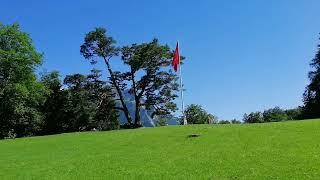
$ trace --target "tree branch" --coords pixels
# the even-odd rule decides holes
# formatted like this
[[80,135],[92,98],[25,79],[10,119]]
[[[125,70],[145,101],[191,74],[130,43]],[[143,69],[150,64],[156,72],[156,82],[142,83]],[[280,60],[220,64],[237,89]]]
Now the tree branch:
[[143,85],[139,94],[138,95],[139,100],[140,99],[145,91],[146,89],[146,88],[150,82],[150,75],[151,74],[147,73],[145,83],[143,83]]
[[124,108],[118,107],[114,107],[114,109],[119,110],[125,111],[124,110]]

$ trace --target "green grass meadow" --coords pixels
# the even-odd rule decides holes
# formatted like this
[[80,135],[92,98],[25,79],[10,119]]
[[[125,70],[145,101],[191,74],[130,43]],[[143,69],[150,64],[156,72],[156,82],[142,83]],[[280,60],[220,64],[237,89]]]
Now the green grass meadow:
[[[307,121],[295,121],[274,123],[256,124],[222,125],[203,125],[171,126],[155,128],[144,128],[132,130],[126,130],[103,132],[93,132],[75,133],[38,137],[34,137],[0,141],[0,179],[320,179],[320,120],[309,120]],[[199,137],[187,138],[191,134],[199,134]]]

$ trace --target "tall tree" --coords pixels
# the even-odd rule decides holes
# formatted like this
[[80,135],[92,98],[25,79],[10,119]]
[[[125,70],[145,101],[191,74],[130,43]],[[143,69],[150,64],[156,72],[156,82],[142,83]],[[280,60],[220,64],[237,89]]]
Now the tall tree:
[[90,99],[91,94],[87,90],[86,88],[87,84],[87,78],[85,75],[79,74],[74,74],[72,75],[67,75],[64,80],[64,83],[67,87],[66,91],[67,95],[67,102],[65,107],[66,115],[66,119],[68,120],[66,123],[67,131],[79,131],[88,130],[89,121],[90,122],[91,122],[96,110],[96,107]]
[[43,116],[39,110],[39,108],[43,103],[45,99],[44,94],[47,92],[44,86],[38,82],[34,72],[35,68],[42,63],[42,54],[37,52],[32,43],[32,41],[28,34],[21,31],[19,25],[15,24],[6,26],[0,24],[0,138],[6,137],[10,134],[18,137],[23,136],[32,135],[38,132],[41,125]]
[[[167,67],[171,65],[172,52],[167,45],[161,45],[156,39],[148,43],[134,44],[120,48],[115,46],[115,40],[106,34],[106,30],[103,28],[97,28],[93,31],[89,32],[86,36],[83,44],[80,49],[81,54],[93,64],[97,63],[99,57],[103,60],[107,67],[111,84],[117,93],[118,100],[120,101],[121,107],[114,107],[117,109],[123,111],[127,120],[129,125],[137,126],[141,126],[140,113],[141,107],[144,107],[153,111],[152,116],[169,114],[177,109],[176,104],[172,101],[177,97],[176,92],[178,91],[177,76]],[[121,59],[124,65],[128,67],[129,71],[116,71],[111,67],[110,58],[121,55]],[[126,104],[124,94],[125,92],[129,92],[134,97],[135,105],[135,116],[133,121]]]
[[304,106],[304,115],[308,118],[316,118],[320,117],[320,45],[319,43],[317,50],[317,52],[314,58],[309,65],[314,69],[309,72],[308,78],[309,76],[310,82],[308,86],[307,86],[303,96]]
[[315,56],[312,60],[310,64],[310,66],[314,69],[309,72],[309,74],[310,84],[307,86],[305,91],[303,95],[304,107],[304,113],[307,119],[308,118],[316,118],[320,117],[320,45],[319,43],[317,52]]
[[41,78],[41,82],[46,86],[49,91],[47,95],[46,100],[44,104],[41,108],[42,111],[45,117],[44,116],[44,121],[42,129],[42,134],[53,134],[60,133],[64,131],[64,126],[66,120],[67,122],[67,118],[65,115],[65,106],[67,102],[66,94],[62,87],[63,87],[62,82],[61,82],[59,73],[57,71],[53,71],[55,72],[45,73]]

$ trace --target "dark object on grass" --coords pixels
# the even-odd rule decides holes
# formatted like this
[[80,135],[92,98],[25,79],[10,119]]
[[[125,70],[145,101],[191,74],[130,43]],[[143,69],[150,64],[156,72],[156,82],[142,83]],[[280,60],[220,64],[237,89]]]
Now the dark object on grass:
[[201,135],[199,134],[192,134],[187,136],[188,138],[192,138],[199,137]]

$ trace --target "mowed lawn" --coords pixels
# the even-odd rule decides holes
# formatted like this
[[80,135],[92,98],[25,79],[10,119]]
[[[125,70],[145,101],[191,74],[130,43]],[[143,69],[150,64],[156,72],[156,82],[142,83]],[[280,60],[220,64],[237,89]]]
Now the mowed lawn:
[[[278,179],[320,179],[320,120],[309,120],[307,121],[298,121],[262,124],[230,125],[202,125],[172,126],[156,128],[145,128],[133,130],[125,130],[105,132],[96,132],[74,133],[39,137],[23,138],[12,140],[0,140],[0,179]],[[191,134],[199,134],[199,137],[187,138]]]

